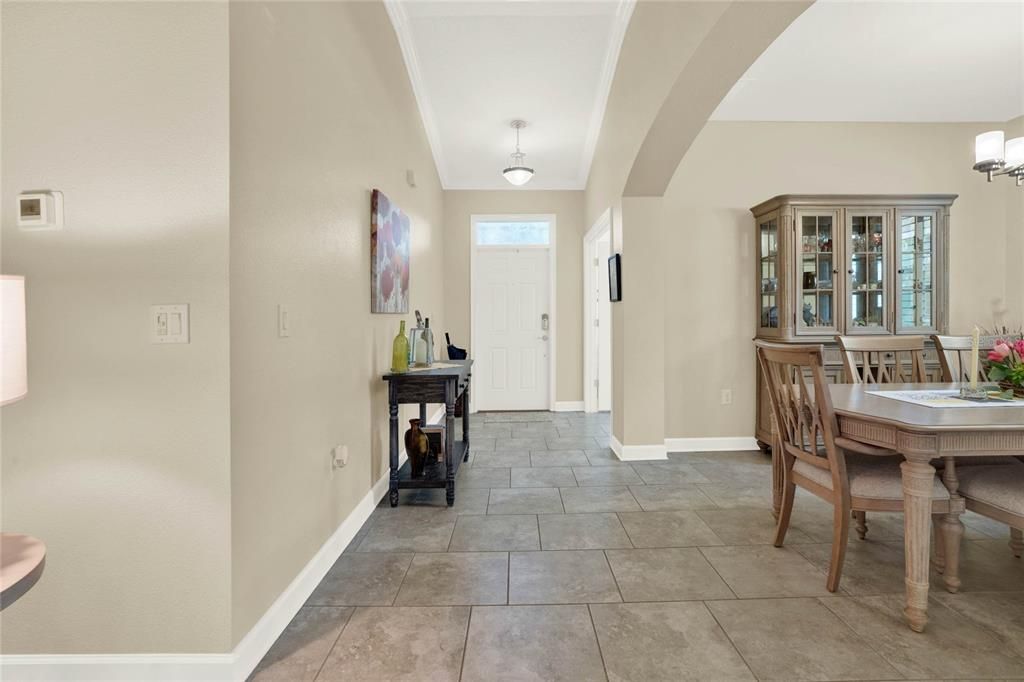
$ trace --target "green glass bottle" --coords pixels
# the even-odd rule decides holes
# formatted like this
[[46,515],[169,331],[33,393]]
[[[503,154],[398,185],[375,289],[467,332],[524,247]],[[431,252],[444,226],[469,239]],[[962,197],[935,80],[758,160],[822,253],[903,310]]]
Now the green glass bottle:
[[409,344],[405,331],[406,325],[404,319],[400,323],[400,329],[393,342],[392,366],[391,371],[397,374],[406,373],[409,369]]

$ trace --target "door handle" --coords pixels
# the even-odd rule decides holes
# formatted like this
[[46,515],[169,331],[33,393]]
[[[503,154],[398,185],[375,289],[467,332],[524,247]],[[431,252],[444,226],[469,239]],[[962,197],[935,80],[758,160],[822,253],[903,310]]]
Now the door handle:
[[538,337],[540,340],[544,340],[545,341],[549,340],[549,336],[548,335],[545,335]]

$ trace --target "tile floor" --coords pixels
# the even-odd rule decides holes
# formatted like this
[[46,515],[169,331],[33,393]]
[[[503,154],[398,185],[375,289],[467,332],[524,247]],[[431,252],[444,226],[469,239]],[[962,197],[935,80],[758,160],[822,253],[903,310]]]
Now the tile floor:
[[831,531],[831,508],[808,494],[798,496],[786,548],[771,547],[769,460],[759,452],[674,453],[668,462],[620,464],[608,449],[608,415],[532,413],[477,414],[472,427],[473,457],[459,472],[456,507],[446,508],[443,490],[403,491],[398,509],[381,504],[253,674],[253,680],[426,680],[768,680],[1024,679],[1024,563],[1008,552],[1006,527],[970,513],[965,518],[961,594],[933,588],[928,632],[916,635],[902,624],[902,516],[870,513],[868,541],[850,541],[840,594],[824,590]]

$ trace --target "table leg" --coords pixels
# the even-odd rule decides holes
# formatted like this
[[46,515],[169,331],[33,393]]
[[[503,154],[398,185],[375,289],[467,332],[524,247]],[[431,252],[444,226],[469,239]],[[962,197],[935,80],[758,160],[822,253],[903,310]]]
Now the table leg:
[[449,507],[454,505],[455,492],[454,488],[455,480],[453,461],[454,417],[457,388],[456,380],[447,381],[445,388],[445,431],[446,435],[445,442],[446,488],[446,500]]
[[389,398],[389,454],[390,464],[389,497],[390,507],[396,507],[399,499],[398,484],[399,459],[398,442],[398,418],[399,408],[393,387],[390,392],[392,394]]
[[463,411],[462,418],[462,435],[465,446],[464,457],[463,462],[468,461],[470,454],[470,419],[469,415],[470,409],[470,389],[471,373],[467,374],[466,387],[461,398]]
[[931,506],[935,472],[928,459],[909,458],[901,464],[904,500],[905,550],[905,576],[906,596],[904,614],[911,629],[922,633],[927,623],[927,605],[929,586],[929,571]]
[[947,591],[954,593],[958,592],[961,582],[959,578],[959,556],[962,538],[964,534],[964,526],[960,519],[963,502],[958,493],[958,481],[955,469],[955,462],[953,457],[945,457],[942,481],[950,495],[950,512],[940,516],[940,532],[942,537],[943,559],[943,578]]

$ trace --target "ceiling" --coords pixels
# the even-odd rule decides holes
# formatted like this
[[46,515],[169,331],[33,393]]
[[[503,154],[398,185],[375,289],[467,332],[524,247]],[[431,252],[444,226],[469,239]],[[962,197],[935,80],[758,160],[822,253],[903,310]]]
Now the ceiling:
[[954,122],[1003,122],[1024,114],[1024,0],[997,2],[850,2],[819,0],[794,22],[749,69],[718,107],[712,118],[720,120]]
[[501,175],[515,144],[510,121],[523,118],[529,125],[521,132],[521,148],[536,174],[524,189],[584,189],[622,40],[633,8],[633,0],[540,2],[385,0],[400,43],[444,189],[514,189]]

